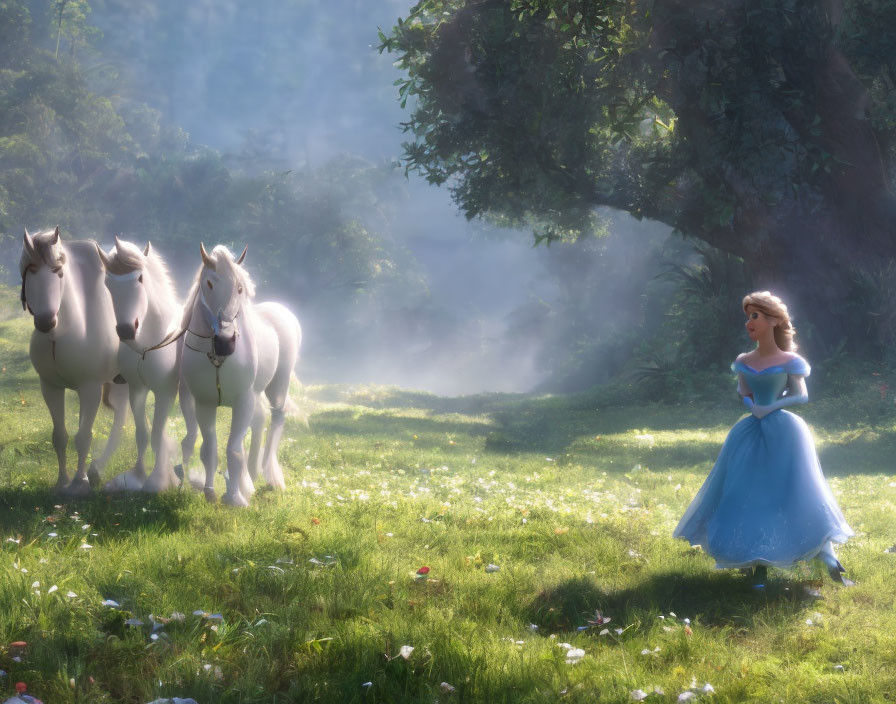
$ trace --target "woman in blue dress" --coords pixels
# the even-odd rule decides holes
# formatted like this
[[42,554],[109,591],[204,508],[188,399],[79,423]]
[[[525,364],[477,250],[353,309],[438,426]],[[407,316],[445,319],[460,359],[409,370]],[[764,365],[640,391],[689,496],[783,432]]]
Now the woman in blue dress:
[[842,576],[844,569],[834,553],[833,543],[843,543],[853,534],[822,474],[809,428],[800,417],[782,409],[786,406],[809,401],[804,379],[811,372],[808,363],[795,353],[794,332],[785,303],[767,291],[751,293],[743,299],[743,308],[747,316],[746,329],[758,347],[737,357],[731,368],[738,374],[738,391],[752,414],[740,420],[730,431],[713,469],[675,529],[674,535],[688,540],[716,559],[718,568],[788,567],[798,561],[818,558],[825,564],[832,579],[846,585],[853,584]]

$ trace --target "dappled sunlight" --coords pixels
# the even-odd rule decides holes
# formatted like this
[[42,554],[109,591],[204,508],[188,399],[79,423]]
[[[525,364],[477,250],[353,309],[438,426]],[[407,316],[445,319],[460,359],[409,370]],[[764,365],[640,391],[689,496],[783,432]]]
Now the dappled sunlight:
[[[209,701],[235,702],[249,677],[296,697],[348,702],[365,690],[388,697],[455,698],[462,692],[472,701],[508,701],[515,692],[543,690],[553,702],[565,691],[602,691],[620,701],[647,692],[724,691],[736,700],[754,689],[746,681],[805,682],[812,672],[882,661],[867,647],[851,660],[838,645],[896,625],[890,574],[896,550],[891,518],[896,506],[896,478],[885,472],[890,430],[825,427],[817,436],[832,490],[857,533],[838,553],[860,586],[838,591],[815,564],[772,571],[762,585],[734,571],[716,571],[711,558],[670,535],[718,454],[734,412],[695,407],[591,407],[579,397],[476,396],[451,399],[390,388],[307,387],[295,395],[310,424],[288,421],[280,455],[288,486],[279,493],[260,483],[251,508],[239,511],[208,503],[192,490],[60,501],[47,486],[55,460],[37,387],[25,377],[0,375],[0,396],[7,406],[0,432],[6,471],[0,497],[0,602],[8,605],[0,622],[0,642],[27,641],[30,668],[54,672],[60,648],[69,655],[76,687],[90,688],[86,670],[113,697],[149,700],[159,692],[188,692]],[[126,470],[135,443],[131,429],[107,471]],[[62,701],[70,686],[43,689]],[[229,411],[218,418],[219,432],[227,432]],[[184,432],[180,419],[169,424],[176,437]],[[790,663],[795,652],[813,667]],[[0,648],[0,667],[13,671]]]

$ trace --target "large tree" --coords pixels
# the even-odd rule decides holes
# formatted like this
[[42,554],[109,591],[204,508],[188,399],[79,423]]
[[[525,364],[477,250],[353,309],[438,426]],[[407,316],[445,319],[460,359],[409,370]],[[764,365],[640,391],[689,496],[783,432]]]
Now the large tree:
[[406,163],[435,183],[448,183],[467,217],[487,216],[513,224],[534,223],[539,237],[571,237],[588,230],[597,206],[609,206],[663,222],[746,260],[759,284],[773,285],[795,300],[804,318],[812,318],[817,337],[833,344],[841,333],[824,324],[820,311],[842,310],[841,301],[855,270],[868,269],[896,252],[893,224],[896,204],[889,177],[893,165],[896,88],[896,2],[888,0],[423,0],[382,39],[382,48],[396,53],[406,77],[399,81],[401,98],[412,102]]

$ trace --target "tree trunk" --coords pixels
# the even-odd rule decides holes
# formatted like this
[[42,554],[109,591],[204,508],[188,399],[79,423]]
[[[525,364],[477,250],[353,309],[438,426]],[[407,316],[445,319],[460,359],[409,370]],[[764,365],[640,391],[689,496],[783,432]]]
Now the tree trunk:
[[[787,89],[777,101],[781,132],[794,135],[809,152],[794,160],[792,179],[785,172],[781,191],[770,195],[761,177],[740,162],[743,143],[731,142],[732,131],[716,108],[707,107],[707,85],[716,79],[711,70],[719,47],[703,28],[703,22],[716,22],[718,26],[736,26],[745,8],[736,3],[708,18],[686,0],[672,0],[656,7],[651,43],[655,56],[654,70],[668,70],[672,64],[677,79],[664,84],[668,91],[663,97],[677,114],[683,139],[691,145],[724,145],[716,153],[710,150],[691,160],[671,188],[679,190],[680,211],[671,218],[656,214],[683,231],[746,260],[759,287],[770,289],[787,301],[798,326],[803,328],[802,344],[821,357],[835,348],[844,338],[861,330],[844,303],[852,290],[855,270],[866,270],[896,256],[893,224],[896,220],[896,199],[891,191],[886,160],[868,116],[869,94],[834,41],[841,14],[840,0],[823,1],[820,13],[804,16],[802,21],[813,24],[818,43],[785,42],[769,65],[779,59]],[[707,225],[705,188],[722,183],[736,204],[729,223]],[[721,89],[732,100],[742,87],[735,81]],[[725,159],[725,144],[731,144],[731,158]],[[668,59],[667,47],[675,47],[674,58]],[[800,100],[789,98],[798,92]]]

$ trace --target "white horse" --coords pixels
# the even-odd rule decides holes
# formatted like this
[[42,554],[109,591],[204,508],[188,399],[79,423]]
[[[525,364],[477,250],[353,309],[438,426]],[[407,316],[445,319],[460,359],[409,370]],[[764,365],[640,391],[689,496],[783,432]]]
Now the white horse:
[[[30,358],[40,379],[41,390],[53,422],[52,440],[58,461],[59,472],[56,490],[72,496],[89,495],[91,481],[95,483],[119,442],[127,411],[127,387],[122,384],[103,386],[118,375],[117,357],[119,342],[114,330],[114,315],[111,297],[103,284],[103,269],[93,241],[61,242],[58,228],[31,236],[25,231],[20,266],[22,281],[21,297],[23,308],[33,315],[35,328],[30,342]],[[65,392],[67,388],[76,390],[80,403],[79,429],[75,437],[78,460],[77,472],[70,484],[66,468]],[[92,427],[102,399],[115,411],[112,428],[102,455],[84,471],[93,436]]]
[[[227,445],[228,484],[222,502],[236,506],[248,506],[260,464],[265,480],[275,488],[284,488],[285,484],[277,453],[285,421],[289,385],[301,346],[301,329],[295,316],[282,305],[274,303],[251,304],[255,286],[242,265],[246,250],[236,259],[226,247],[218,246],[209,255],[201,243],[202,266],[198,272],[187,301],[180,330],[166,337],[160,345],[185,332],[180,374],[190,393],[180,395],[185,416],[193,410],[189,408],[195,401],[195,413],[203,439],[200,456],[206,471],[205,490],[206,500],[215,501],[214,479],[217,463],[216,413],[219,406],[232,407],[231,430]],[[268,398],[272,419],[261,460],[261,441],[268,411],[261,392]],[[248,465],[243,453],[243,443],[250,426],[252,431]],[[190,454],[184,441],[184,467],[188,466]]]
[[[142,252],[136,245],[115,237],[115,248],[108,254],[97,244],[96,249],[106,271],[105,284],[111,294],[115,317],[115,329],[122,343],[118,352],[118,363],[122,375],[128,383],[131,408],[136,422],[137,460],[133,468],[108,482],[104,488],[111,491],[137,489],[157,493],[179,485],[171,468],[172,444],[166,433],[166,424],[178,392],[181,345],[172,345],[144,352],[145,348],[162,338],[180,323],[181,308],[165,264],[149,243]],[[151,445],[156,458],[150,477],[146,477],[144,459],[148,438],[146,416],[146,400],[151,390],[155,399],[152,426]],[[188,418],[187,425],[195,438],[195,418],[191,426]]]

